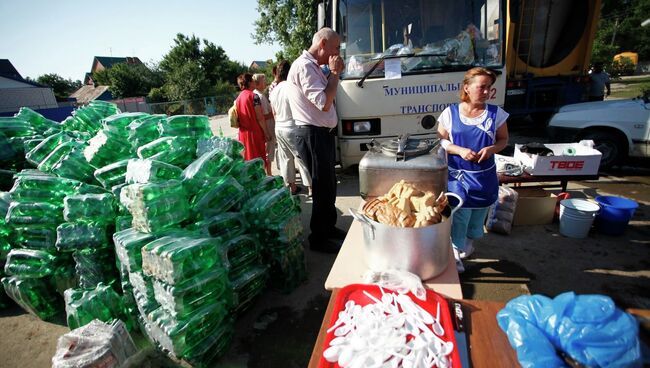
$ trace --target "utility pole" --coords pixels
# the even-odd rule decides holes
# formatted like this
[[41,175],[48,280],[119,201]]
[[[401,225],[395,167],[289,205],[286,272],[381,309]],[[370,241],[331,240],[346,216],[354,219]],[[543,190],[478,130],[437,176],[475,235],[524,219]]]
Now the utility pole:
[[614,30],[612,36],[611,43],[610,41],[610,46],[614,46],[615,39],[619,22],[618,17],[616,17],[614,26]]

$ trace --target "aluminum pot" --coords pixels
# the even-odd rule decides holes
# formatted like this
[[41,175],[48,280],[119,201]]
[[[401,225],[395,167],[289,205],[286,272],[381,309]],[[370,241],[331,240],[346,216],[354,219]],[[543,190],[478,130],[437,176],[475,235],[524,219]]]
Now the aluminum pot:
[[447,217],[444,221],[436,224],[418,228],[405,228],[386,225],[372,220],[358,211],[350,209],[352,216],[361,223],[363,230],[363,237],[367,257],[366,261],[370,270],[377,271],[384,271],[390,269],[406,270],[417,275],[423,280],[432,278],[442,273],[449,263],[450,252],[452,252],[451,241],[451,229],[453,213],[462,207],[463,201],[458,195],[449,192],[444,195],[455,197],[459,203],[453,208],[447,207],[444,213]]

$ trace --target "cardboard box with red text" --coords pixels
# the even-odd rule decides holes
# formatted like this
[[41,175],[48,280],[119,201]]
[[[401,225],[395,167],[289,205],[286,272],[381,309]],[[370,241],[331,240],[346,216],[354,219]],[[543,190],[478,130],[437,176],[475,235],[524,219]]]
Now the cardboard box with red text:
[[513,223],[514,226],[523,225],[538,225],[551,224],[553,219],[557,202],[557,195],[538,187],[522,187],[515,189],[519,195],[517,200],[516,209],[514,214]]
[[[564,175],[597,175],[602,154],[592,147],[593,141],[582,141],[579,143],[555,144],[545,144],[545,146],[553,151],[554,156],[542,156],[521,152],[521,144],[515,144],[514,158],[520,161],[524,167],[524,170],[531,175],[543,176]],[[573,151],[574,155],[567,155],[567,151]]]

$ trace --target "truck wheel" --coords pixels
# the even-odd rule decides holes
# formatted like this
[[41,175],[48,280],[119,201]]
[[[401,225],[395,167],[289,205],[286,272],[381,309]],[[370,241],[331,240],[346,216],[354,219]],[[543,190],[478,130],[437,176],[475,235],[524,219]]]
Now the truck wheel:
[[601,152],[602,156],[600,165],[600,169],[608,169],[622,160],[625,156],[625,145],[620,138],[615,135],[615,134],[597,131],[598,132],[590,132],[584,135],[582,139],[594,141],[594,148]]

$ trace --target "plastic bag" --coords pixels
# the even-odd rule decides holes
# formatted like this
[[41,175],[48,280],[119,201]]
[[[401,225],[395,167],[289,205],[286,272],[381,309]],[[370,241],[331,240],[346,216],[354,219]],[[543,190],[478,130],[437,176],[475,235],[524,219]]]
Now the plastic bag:
[[425,301],[426,299],[426,292],[420,278],[416,275],[407,271],[392,269],[380,272],[376,271],[368,271],[364,276],[364,283],[370,283],[379,285],[381,287],[396,291],[401,294],[405,294],[411,292],[419,299]]
[[524,295],[511,300],[497,315],[498,325],[505,331],[522,367],[557,367],[566,366],[560,357],[556,354],[556,350],[562,351],[581,364],[591,367],[641,367],[641,355],[637,324],[633,317],[617,308],[611,298],[601,295],[575,295],[572,291],[558,295],[554,300],[540,295]]
[[511,188],[506,186],[500,186],[499,189],[498,199],[489,209],[486,224],[487,231],[509,235],[511,232],[512,224],[518,198],[518,192]]
[[59,338],[56,352],[52,360],[52,368],[74,367],[78,368],[89,367],[119,367],[124,365],[128,358],[138,352],[135,345],[122,321],[117,320],[110,324],[103,323],[98,320],[94,320],[85,326],[75,329]]
[[509,176],[519,176],[523,174],[523,167],[520,161],[513,157],[496,154],[494,156],[496,165],[497,173],[503,174]]
[[231,128],[239,128],[239,124],[238,113],[236,107],[236,99],[232,106],[228,111],[228,115]]

